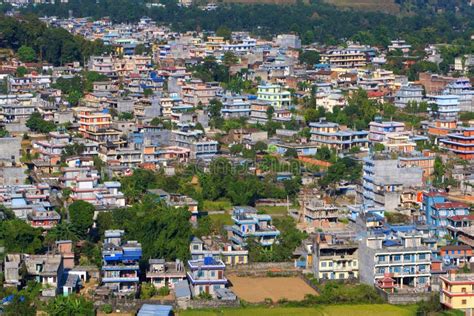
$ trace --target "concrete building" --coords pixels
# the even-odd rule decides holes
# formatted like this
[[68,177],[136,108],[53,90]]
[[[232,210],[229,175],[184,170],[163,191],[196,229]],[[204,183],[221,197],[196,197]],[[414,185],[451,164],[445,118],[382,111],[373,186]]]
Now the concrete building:
[[440,303],[450,309],[458,309],[464,311],[468,314],[474,307],[474,274],[457,274],[454,270],[449,272],[447,276],[440,276],[441,285],[440,294]]
[[469,160],[474,159],[474,127],[463,127],[456,133],[450,133],[445,136],[447,137],[440,140],[442,147],[455,154],[459,157],[465,160]]
[[117,295],[133,295],[138,290],[139,278],[139,261],[142,255],[142,251],[141,244],[135,241],[122,242],[122,238],[124,234],[124,230],[107,230],[105,233],[105,237],[102,252],[102,257],[103,261],[102,268],[102,282],[103,286],[110,289]]
[[257,100],[269,102],[274,108],[279,109],[283,107],[288,107],[291,103],[291,93],[283,89],[280,85],[276,84],[264,84],[258,86],[257,96]]
[[191,256],[193,260],[199,259],[203,259],[206,257],[211,257],[222,260],[226,265],[235,266],[233,265],[248,264],[248,250],[246,250],[242,247],[225,241],[218,237],[213,236],[211,237],[202,237],[201,239],[194,237],[190,244],[190,250]]
[[322,233],[318,233],[315,238],[313,249],[313,273],[316,279],[331,280],[335,279],[344,280],[358,278],[359,270],[358,245],[356,242],[349,239],[343,239],[339,238],[334,234]]
[[210,294],[214,298],[217,296],[216,291],[220,289],[225,288],[228,282],[224,275],[225,269],[225,264],[221,260],[217,260],[211,257],[205,257],[204,259],[188,260],[188,268],[187,277],[191,287],[191,292],[194,297],[198,297],[202,293]]
[[401,108],[405,108],[409,103],[413,103],[414,102],[420,104],[423,100],[423,91],[424,91],[422,86],[418,85],[408,84],[410,85],[403,85],[395,94],[395,98],[394,102],[397,107]]
[[396,287],[401,288],[407,287],[424,289],[429,286],[431,275],[430,269],[432,252],[430,248],[422,245],[422,235],[417,235],[405,234],[396,239],[388,239],[384,237],[374,237],[370,236],[363,239],[359,245],[359,273],[361,282],[372,285],[385,276],[385,273],[390,273],[392,279],[394,279]]
[[376,207],[383,207],[388,211],[392,211],[396,209],[400,201],[400,195],[403,190],[410,187],[421,187],[423,183],[423,169],[416,167],[401,167],[397,159],[391,159],[384,155],[374,155],[370,157],[363,158],[362,203]]
[[270,247],[278,240],[276,240],[280,233],[278,229],[272,225],[272,219],[270,215],[262,214],[258,214],[256,208],[248,207],[238,206],[233,209],[232,217],[231,217],[234,223],[229,229],[229,238],[235,245],[242,246],[246,246],[246,238],[253,238],[264,247]]
[[429,103],[430,113],[433,117],[433,118],[438,119],[442,121],[457,121],[458,119],[460,110],[459,105],[459,96],[455,95],[430,95],[428,103]]
[[319,147],[327,147],[331,149],[334,149],[339,152],[349,151],[352,147],[368,148],[369,141],[368,139],[368,131],[356,131],[349,129],[344,129],[339,126],[339,124],[325,121],[318,122],[313,122],[309,124],[311,129],[310,131],[311,135],[310,141],[314,143]]
[[149,259],[149,268],[146,273],[146,277],[147,281],[154,285],[158,289],[163,287],[167,287],[173,289],[176,283],[186,279],[186,274],[184,270],[184,266],[182,262],[178,260],[174,262],[166,262],[165,259]]

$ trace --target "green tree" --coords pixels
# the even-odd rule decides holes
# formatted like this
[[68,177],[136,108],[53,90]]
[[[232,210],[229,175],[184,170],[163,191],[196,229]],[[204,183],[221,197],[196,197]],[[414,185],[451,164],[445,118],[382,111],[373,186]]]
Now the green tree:
[[299,61],[302,63],[306,64],[308,68],[312,68],[314,65],[319,63],[320,61],[320,53],[314,50],[306,50],[299,53]]
[[381,143],[375,143],[373,147],[374,151],[377,152],[381,152],[385,150],[385,146]]
[[43,133],[47,133],[52,131],[56,129],[56,127],[54,123],[53,122],[44,120],[39,112],[33,112],[30,116],[28,120],[26,122],[26,126],[31,130],[35,132]]
[[231,39],[232,31],[226,26],[220,26],[216,31],[216,36],[218,36],[222,37],[226,40],[230,40]]
[[0,222],[0,239],[4,240],[4,244],[6,252],[13,253],[23,253],[34,254],[38,252],[42,247],[41,234],[41,230],[32,227],[22,220],[15,219]]
[[18,49],[17,53],[19,58],[22,62],[31,62],[35,61],[36,57],[36,53],[33,48],[30,47],[25,45],[23,45]]
[[27,69],[23,66],[19,66],[18,68],[17,66],[16,72],[16,76],[19,77],[23,77],[28,73]]
[[82,200],[78,200],[69,205],[69,213],[70,221],[72,225],[77,232],[78,236],[79,237],[84,239],[87,235],[88,230],[92,226],[95,207],[91,204]]

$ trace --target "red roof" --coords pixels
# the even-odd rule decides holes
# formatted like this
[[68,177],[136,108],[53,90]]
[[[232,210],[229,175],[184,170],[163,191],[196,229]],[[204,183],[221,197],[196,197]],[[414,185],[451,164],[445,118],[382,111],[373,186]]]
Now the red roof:
[[450,217],[448,218],[453,221],[458,221],[465,220],[474,221],[474,214],[471,214],[467,215],[458,215]]
[[440,208],[446,209],[457,208],[466,208],[470,207],[466,204],[461,202],[446,202],[442,203],[436,203],[435,202],[434,207],[439,209]]
[[382,97],[386,94],[384,92],[378,91],[369,91],[367,94],[369,98],[378,97]]

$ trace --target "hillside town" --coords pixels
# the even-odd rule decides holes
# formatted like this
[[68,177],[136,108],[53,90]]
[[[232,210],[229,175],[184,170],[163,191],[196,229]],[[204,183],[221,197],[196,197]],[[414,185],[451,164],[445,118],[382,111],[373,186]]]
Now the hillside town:
[[[470,52],[449,50],[450,44],[435,42],[414,46],[408,38],[392,38],[387,45],[368,45],[352,39],[336,45],[315,42],[307,44],[296,31],[266,37],[222,27],[215,31],[178,32],[145,16],[132,23],[101,19],[49,16],[25,23],[59,31],[72,48],[64,45],[53,62],[53,40],[38,56],[32,46],[20,40],[19,49],[0,47],[0,314],[33,315],[42,311],[50,315],[184,315],[192,310],[237,309],[248,305],[306,307],[336,304],[379,304],[393,309],[393,315],[401,315],[414,308],[457,315],[474,311],[474,33],[470,37]],[[73,305],[72,299],[83,309],[62,314],[60,309]],[[9,38],[0,21],[0,41]],[[218,4],[206,5],[200,10],[215,11]],[[74,51],[77,40],[88,53]]]

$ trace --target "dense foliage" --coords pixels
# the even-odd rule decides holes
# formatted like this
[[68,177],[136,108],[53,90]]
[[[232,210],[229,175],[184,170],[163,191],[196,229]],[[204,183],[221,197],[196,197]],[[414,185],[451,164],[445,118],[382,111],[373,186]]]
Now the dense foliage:
[[[304,4],[300,1],[293,5],[256,4],[251,6],[239,4],[221,4],[215,11],[203,11],[196,6],[189,8],[179,7],[174,0],[161,1],[167,6],[148,8],[143,0],[138,1],[128,0],[106,0],[102,1],[88,0],[72,0],[65,4],[38,4],[24,9],[25,12],[32,12],[41,16],[48,15],[68,17],[70,9],[75,16],[98,18],[108,16],[115,22],[134,22],[144,15],[164,24],[171,24],[176,31],[214,30],[224,34],[223,30],[246,30],[261,35],[270,35],[288,32],[297,32],[306,44],[315,41],[334,44],[343,39],[353,39],[369,45],[387,45],[392,38],[405,38],[412,44],[419,46],[429,42],[451,42],[456,39],[464,41],[468,41],[473,28],[474,18],[473,8],[468,6],[466,2],[444,1],[423,1],[401,0],[403,11],[410,13],[397,16],[374,12],[364,12],[349,10],[340,10],[321,1],[312,1],[308,4]],[[438,9],[445,10],[439,14]],[[460,6],[462,10],[457,11]]]
[[184,259],[188,257],[188,248],[191,235],[190,212],[183,208],[170,208],[157,201],[155,196],[147,195],[142,202],[136,203],[129,209],[119,209],[109,213],[100,213],[97,220],[99,232],[102,233],[107,229],[124,229],[126,233],[126,240],[137,240],[142,244],[144,261],[150,258],[164,258],[168,260],[173,260],[177,258]]
[[93,219],[95,208],[93,205],[85,201],[79,200],[72,203],[69,207],[69,216],[72,227],[71,228],[75,230],[80,238],[84,239],[87,235],[89,229],[93,223]]
[[71,315],[85,315],[83,316],[95,315],[95,311],[94,309],[93,302],[88,300],[84,296],[80,296],[74,295],[66,296],[58,295],[53,300],[49,301],[46,307],[46,312],[50,315],[54,316]]
[[30,116],[26,122],[26,126],[31,130],[35,132],[43,133],[47,133],[55,130],[56,126],[53,122],[44,120],[39,112],[33,112]]
[[12,17],[0,15],[0,48],[7,48],[12,49],[18,52],[20,59],[27,61],[42,60],[57,65],[75,61],[82,61],[92,55],[100,54],[108,50],[101,41],[87,41],[82,37],[73,35],[63,28],[48,27],[34,16]]

